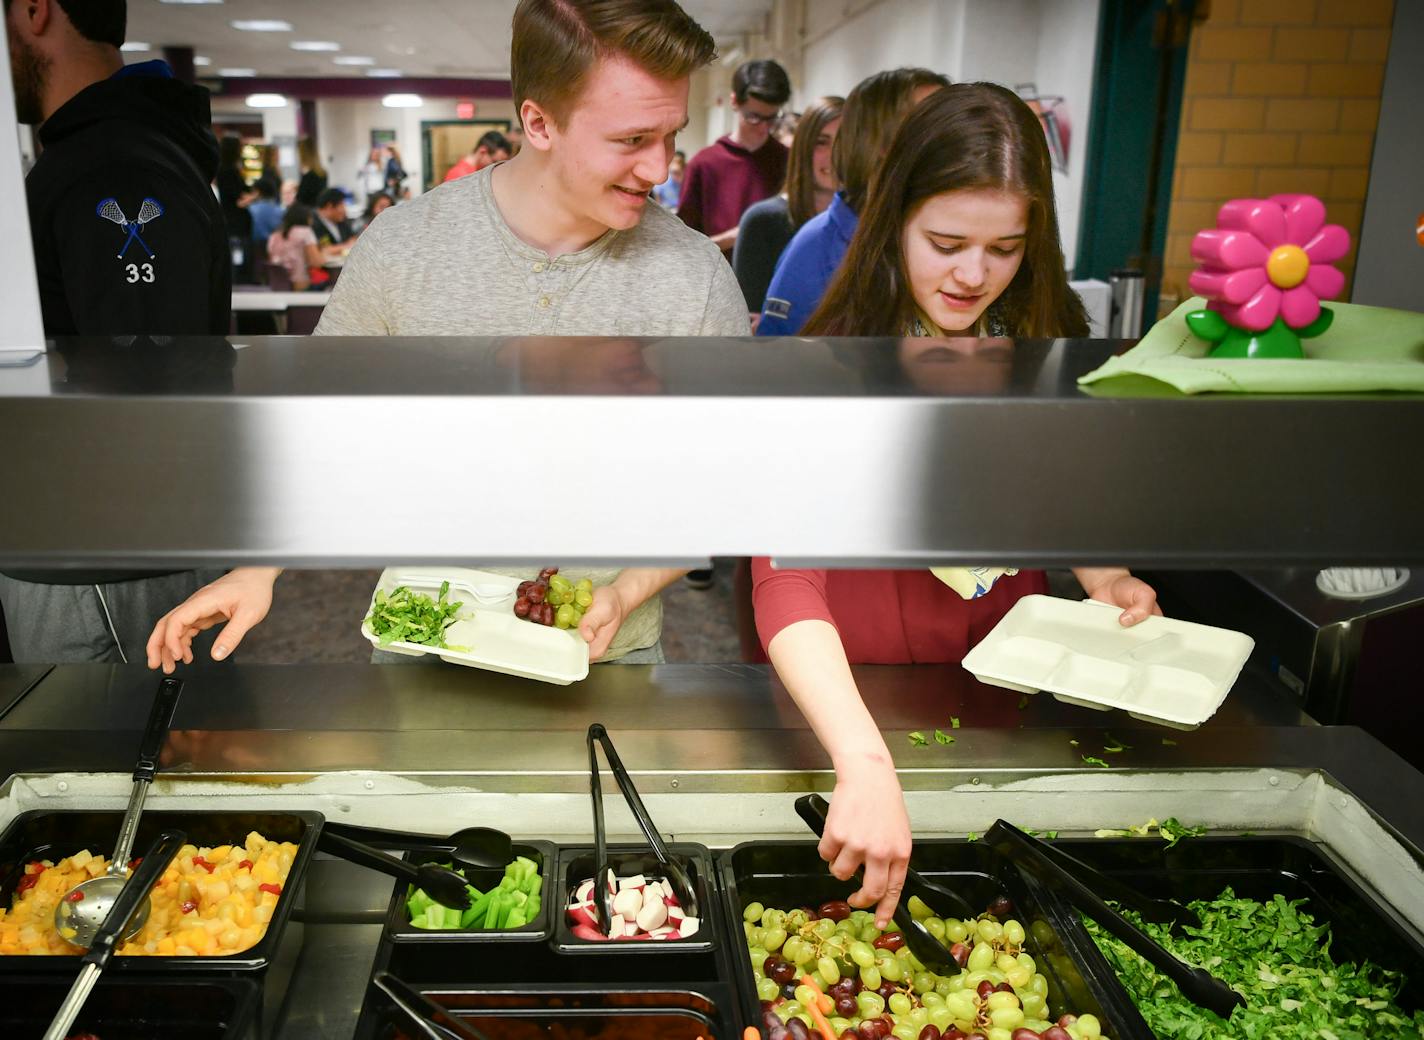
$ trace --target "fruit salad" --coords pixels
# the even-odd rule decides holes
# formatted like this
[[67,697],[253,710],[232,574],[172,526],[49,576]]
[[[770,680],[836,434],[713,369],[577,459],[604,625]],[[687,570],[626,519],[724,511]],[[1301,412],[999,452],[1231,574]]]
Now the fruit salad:
[[[218,956],[238,953],[252,947],[264,936],[297,852],[296,844],[270,841],[253,831],[242,845],[225,845],[213,848],[184,845],[151,892],[151,913],[141,932],[115,949],[120,956]],[[46,860],[28,863],[17,886],[12,908],[0,908],[0,955],[79,955],[82,951],[68,941],[54,926],[55,906],[80,883],[105,873],[108,861],[85,850],[54,863]]]

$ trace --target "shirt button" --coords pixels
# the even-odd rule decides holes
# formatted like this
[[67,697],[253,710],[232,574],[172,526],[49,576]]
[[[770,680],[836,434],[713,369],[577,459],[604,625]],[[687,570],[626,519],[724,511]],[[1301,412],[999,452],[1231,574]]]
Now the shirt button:
[[542,273],[545,269],[546,265],[542,262],[535,262],[532,267],[533,272],[538,273]]
[[539,307],[546,309],[550,306],[551,301],[548,296],[544,296],[539,299]]

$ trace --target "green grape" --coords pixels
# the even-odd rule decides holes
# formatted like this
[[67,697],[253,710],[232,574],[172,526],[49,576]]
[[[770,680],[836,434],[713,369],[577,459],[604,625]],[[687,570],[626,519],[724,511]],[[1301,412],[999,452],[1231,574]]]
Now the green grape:
[[945,994],[947,996],[952,993],[962,991],[966,985],[966,973],[961,971],[960,973],[947,979],[946,982],[947,990]]
[[790,931],[798,930],[801,927],[806,924],[808,919],[805,910],[797,908],[786,914],[785,927]]
[[963,921],[956,920],[946,921],[945,930],[945,934],[951,943],[958,942],[964,942],[968,936],[968,928]]
[[1024,1012],[1018,1007],[994,1009],[989,1012],[990,1020],[994,1027],[1011,1031],[1023,1025],[1025,1018]]
[[917,994],[927,994],[933,991],[935,983],[934,977],[931,973],[925,972],[920,972],[915,974],[912,980],[912,987]]
[[765,977],[757,981],[757,989],[758,999],[762,1001],[774,1001],[779,996],[780,988],[774,980]]
[[766,949],[759,947],[752,947],[749,951],[750,958],[755,973],[760,974],[768,954]]
[[866,989],[873,990],[877,989],[882,983],[883,979],[880,971],[877,967],[873,966],[862,966],[859,970],[859,976],[862,984]]
[[[762,946],[764,941],[764,929],[756,925],[751,925],[747,932],[748,944],[754,946]],[[744,929],[747,923],[744,921]]]
[[1011,993],[997,991],[990,994],[985,1002],[990,1011],[1003,1008],[1020,1008],[1020,1002],[1017,996]]
[[574,624],[572,607],[565,604],[558,607],[555,613],[555,626],[560,629],[568,629]]
[[930,1021],[930,1012],[926,1009],[922,1007],[916,1007],[911,1010],[907,1017],[908,1022],[918,1030],[922,1030]]
[[796,986],[795,993],[795,999],[803,1008],[816,1002],[816,993],[811,987],[804,984]]
[[1014,945],[1022,945],[1026,938],[1023,926],[1017,920],[1010,920],[1004,926],[1003,932],[1005,940]]
[[950,1025],[954,1024],[955,1020],[954,1014],[945,1006],[940,1006],[931,1009],[929,1016],[930,1023],[934,1025],[942,1033],[947,1030]]
[[762,923],[765,928],[784,928],[787,916],[785,912],[774,908],[769,908],[762,914]]
[[953,981],[953,977],[947,977],[941,976],[936,978],[934,993],[938,997],[942,998],[954,991]]
[[1042,973],[1036,973],[1031,980],[1029,984],[1030,991],[1046,998],[1048,990],[1047,978]]
[[862,1019],[870,1019],[879,1017],[885,1010],[885,1001],[879,994],[869,990],[864,990],[855,997]]
[[995,967],[1000,971],[1005,973],[1016,968],[1020,967],[1015,957],[1006,953],[1001,953],[995,959]]
[[1099,1021],[1094,1015],[1086,1014],[1078,1017],[1076,1025],[1079,1034],[1082,1040],[1097,1040],[1101,1035],[1101,1026]]
[[859,934],[860,940],[868,944],[873,942],[883,934],[881,930],[877,928],[872,920],[870,923],[862,928]]
[[781,927],[764,927],[763,932],[763,945],[769,951],[774,951],[780,948],[787,940],[787,933]]
[[574,595],[574,602],[580,607],[586,609],[592,604],[593,596],[590,591],[579,590]]
[[1012,1035],[1010,1030],[998,1027],[991,1026],[985,1035],[986,1040],[1012,1040]]
[[900,982],[905,975],[900,961],[893,957],[886,957],[877,960],[877,968],[882,979],[893,982]]
[[1031,992],[1026,992],[1021,995],[1022,1006],[1026,1016],[1032,1018],[1044,1017],[1047,1011],[1046,999],[1041,995]]
[[913,1026],[906,1024],[897,1024],[891,1031],[891,1035],[898,1040],[917,1040],[918,1032]]
[[852,961],[859,967],[868,967],[875,964],[875,955],[873,947],[864,941],[858,941],[851,944],[848,952]]
[[924,923],[926,928],[935,939],[942,941],[945,939],[947,932],[947,927],[945,923],[937,918],[929,918]]
[[1026,969],[1031,973],[1036,972],[1036,963],[1030,955],[1021,951],[1016,957],[1018,964]]
[[837,1036],[843,1035],[851,1026],[849,1020],[839,1017],[832,1017],[827,1021]]
[[946,1008],[957,1022],[973,1021],[978,1013],[973,993],[966,990],[960,990],[946,998]]
[[1032,978],[1032,972],[1020,965],[1006,971],[1005,974],[1006,981],[1017,990],[1024,988],[1028,985]]
[[1051,926],[1044,920],[1040,919],[1033,922],[1030,927],[1030,931],[1039,946],[1046,948],[1053,944],[1056,938]]
[[989,919],[983,919],[978,922],[977,927],[978,934],[981,939],[987,942],[993,942],[1001,938],[1003,934],[1003,927],[994,921]]
[[814,1022],[808,1012],[803,1009],[795,1017],[801,1020],[808,1028],[808,1030],[814,1034],[816,1030]]
[[796,1014],[802,1011],[802,1005],[793,1000],[774,1006],[773,1010],[781,1019],[783,1023],[787,1021]]
[[909,997],[903,993],[897,992],[890,996],[888,1002],[888,1007],[891,1013],[898,1016],[908,1014],[911,1010],[913,1006]]
[[584,591],[592,591],[593,587],[592,579],[585,577],[575,583],[575,588]]
[[907,907],[915,920],[924,920],[933,916],[933,911],[917,896],[912,895],[907,902]]
[[972,971],[982,971],[991,965],[994,960],[994,949],[987,943],[979,943],[974,946],[969,955],[966,967]]
[[842,976],[834,959],[827,956],[821,956],[817,962],[817,969],[822,981],[824,989],[838,982]]
[[858,927],[862,927],[868,923],[873,924],[874,920],[874,916],[870,911],[856,909],[852,911],[847,920],[851,921]]
[[922,1006],[931,1009],[944,1006],[944,996],[933,990],[922,993],[920,999]]
[[745,937],[750,938],[754,926],[750,920],[744,920],[742,924]]
[[836,922],[828,918],[819,918],[813,926],[813,932],[822,940],[828,939],[836,932]]

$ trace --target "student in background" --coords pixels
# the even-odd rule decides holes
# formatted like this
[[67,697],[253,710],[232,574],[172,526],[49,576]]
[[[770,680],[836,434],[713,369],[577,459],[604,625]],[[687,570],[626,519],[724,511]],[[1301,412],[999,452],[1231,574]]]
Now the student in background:
[[874,74],[856,86],[846,100],[840,128],[831,154],[839,189],[826,210],[803,225],[782,254],[767,291],[757,335],[779,336],[796,334],[819,302],[847,249],[855,229],[858,211],[864,206],[874,173],[883,164],[885,152],[901,121],[914,106],[935,91],[949,85],[948,78],[926,69],[905,68]]
[[318,198],[314,218],[311,223],[318,245],[327,256],[345,252],[348,244],[356,237],[356,233],[348,217],[345,194],[339,188],[328,188]]
[[378,191],[369,196],[365,209],[356,226],[357,233],[364,231],[379,214],[394,205],[395,201],[390,195],[383,191]]
[[676,210],[679,204],[681,191],[686,165],[686,154],[682,151],[677,149],[669,163],[667,179],[653,189],[654,198],[666,208]]
[[272,181],[265,176],[258,179],[253,185],[259,197],[247,207],[252,223],[252,237],[260,252],[265,250],[268,238],[282,222],[284,210],[277,198],[279,183]]
[[297,188],[296,201],[308,207],[316,206],[319,195],[327,188],[328,180],[326,170],[322,164],[314,140],[309,137],[303,137],[298,142],[298,153],[301,176]]
[[402,162],[399,150],[395,143],[388,144],[386,150],[388,156],[385,169],[385,191],[395,199],[401,199],[407,197],[407,191],[403,186],[408,178],[408,174]]
[[[126,8],[123,0],[73,0],[44,4],[10,0],[4,10],[18,121],[35,126],[42,149],[24,184],[44,329],[50,337],[226,336],[231,305],[230,258],[225,221],[209,184],[217,174],[218,147],[212,132],[208,90],[179,82],[162,60],[125,66],[119,49],[125,40]],[[143,658],[146,634],[163,611],[222,573],[75,569],[57,566],[49,570],[13,570],[0,575],[0,588],[14,660],[24,663],[137,662]]]
[[253,257],[253,220],[248,208],[259,197],[258,192],[247,184],[242,172],[242,146],[240,138],[234,134],[227,134],[220,140],[218,169],[214,182],[227,230],[232,256],[234,280],[241,282],[251,282],[254,268]]
[[708,236],[728,255],[735,244],[740,218],[747,207],[780,191],[785,178],[789,150],[772,136],[772,130],[791,94],[791,85],[785,70],[774,61],[753,61],[742,64],[734,73],[731,102],[736,118],[735,130],[695,154],[688,164],[677,212],[688,226]]
[[835,172],[831,161],[832,148],[841,120],[844,98],[829,96],[814,100],[801,116],[791,147],[785,191],[750,207],[743,215],[732,259],[733,267],[755,321],[759,320],[766,292],[778,259],[796,231],[810,219],[827,208],[836,190]]
[[491,130],[481,136],[472,151],[463,157],[448,170],[442,181],[446,183],[483,169],[493,163],[507,160],[512,156],[508,139],[498,131]]
[[[843,264],[804,331],[811,336],[885,336],[900,340],[900,363],[908,370],[974,364],[984,336],[1044,338],[1087,335],[1087,321],[1081,302],[1068,285],[1059,241],[1048,147],[1037,117],[1014,92],[992,84],[963,84],[943,89],[912,112],[896,134]],[[864,880],[851,905],[874,906],[877,923],[887,922],[901,894],[911,842],[910,827],[891,754],[860,697],[850,664],[957,663],[1023,595],[1047,590],[1043,573],[1029,570],[838,570],[776,569],[762,557],[752,562],[757,629],[779,677],[831,757],[838,778],[819,852],[843,880],[864,866]],[[1101,567],[1074,570],[1088,596],[1120,609],[1119,622],[1128,627],[1159,611],[1153,589],[1123,568]],[[973,488],[965,488],[961,508],[973,508]]]
[[317,280],[323,283],[330,281],[330,275],[322,268],[324,258],[311,225],[311,210],[297,202],[285,212],[279,227],[272,232],[265,243],[269,263],[286,270],[294,291],[301,291],[313,286]]

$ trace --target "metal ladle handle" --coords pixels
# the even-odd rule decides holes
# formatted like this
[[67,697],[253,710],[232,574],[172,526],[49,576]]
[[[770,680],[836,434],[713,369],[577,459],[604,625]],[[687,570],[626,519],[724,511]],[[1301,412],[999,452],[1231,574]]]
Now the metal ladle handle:
[[147,789],[156,774],[158,757],[169,731],[184,681],[174,677],[165,677],[160,683],[141,741],[138,761],[132,776],[133,785],[110,865],[107,873],[118,875],[123,873],[129,860],[146,797]]

